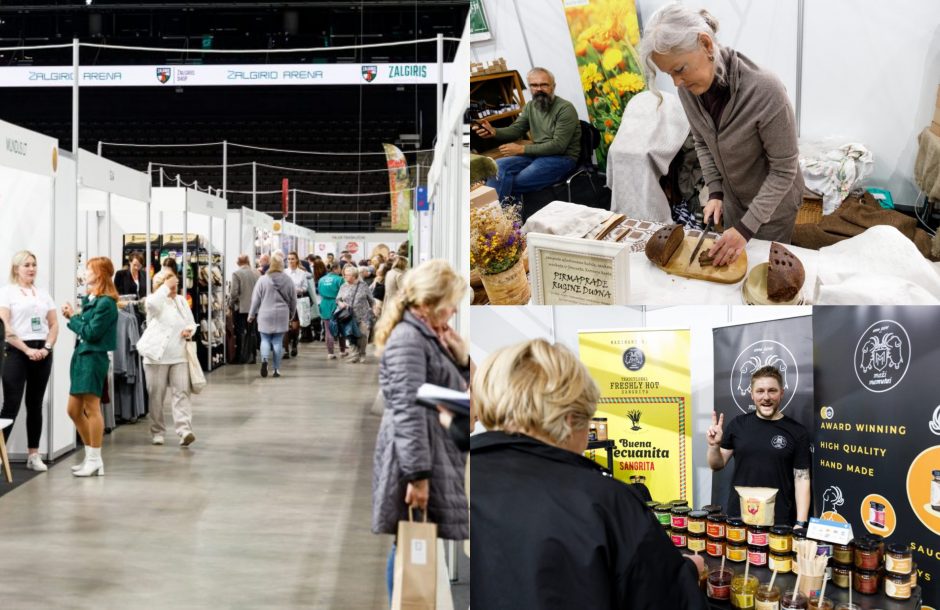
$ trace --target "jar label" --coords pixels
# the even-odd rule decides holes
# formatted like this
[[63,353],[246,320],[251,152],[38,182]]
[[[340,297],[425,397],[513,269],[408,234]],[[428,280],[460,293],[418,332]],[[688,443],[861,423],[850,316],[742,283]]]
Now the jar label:
[[707,586],[707,594],[709,598],[723,600],[729,599],[730,595],[730,584],[718,585],[713,585],[710,581]]
[[754,606],[754,595],[745,593],[736,593],[734,596],[736,604],[733,604],[739,608],[749,608]]
[[707,544],[707,553],[711,556],[716,557],[720,557],[723,553],[723,546],[721,543],[717,543],[709,541]]
[[764,566],[767,562],[767,556],[765,552],[759,551],[749,551],[748,554],[748,560],[751,565],[760,566]]
[[706,529],[703,521],[695,521],[693,520],[688,522],[688,529],[690,533],[705,533]]
[[688,527],[687,517],[682,516],[678,516],[672,515],[672,527],[677,528],[683,529]]
[[742,549],[734,549],[728,548],[727,553],[727,558],[733,561],[737,562],[744,561],[747,555],[746,551]]
[[694,539],[690,538],[688,541],[688,549],[693,552],[698,551],[705,551],[706,547],[705,541],[700,539]]
[[886,571],[901,574],[909,574],[912,570],[912,559],[908,557],[901,559],[895,559],[890,555],[886,555],[885,562]]
[[673,544],[677,547],[686,547],[686,539],[685,535],[679,534],[674,534],[672,537]]
[[771,549],[776,551],[783,552],[789,552],[790,548],[789,539],[785,537],[770,537],[769,542]]
[[789,558],[783,559],[776,559],[772,557],[769,560],[769,569],[778,571],[784,573],[788,573],[791,569],[791,561]]
[[885,594],[890,597],[898,599],[908,599],[911,595],[911,589],[910,582],[903,584],[897,584],[890,579],[885,579]]
[[780,606],[779,601],[761,601],[757,600],[756,603],[756,610],[780,610]]
[[708,536],[715,538],[722,538],[725,536],[724,525],[722,524],[711,524],[711,523],[707,525],[707,530]]
[[729,528],[727,531],[727,539],[733,541],[744,541],[746,538],[746,531],[742,528]]
[[755,546],[768,546],[768,535],[765,533],[760,533],[748,532],[748,543]]

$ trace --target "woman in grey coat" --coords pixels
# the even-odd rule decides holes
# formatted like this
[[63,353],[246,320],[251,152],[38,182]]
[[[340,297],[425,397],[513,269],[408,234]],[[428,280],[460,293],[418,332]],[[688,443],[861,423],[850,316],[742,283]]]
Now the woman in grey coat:
[[252,302],[248,319],[250,325],[257,318],[259,332],[261,336],[261,353],[262,357],[261,376],[268,377],[268,359],[273,349],[274,354],[273,369],[273,377],[280,377],[280,366],[283,353],[283,337],[296,310],[296,293],[294,283],[284,272],[284,257],[279,251],[271,255],[269,271],[257,281],[252,296]]
[[356,265],[350,264],[343,269],[343,275],[346,283],[341,286],[336,299],[338,310],[351,307],[355,317],[355,324],[348,324],[339,330],[342,334],[345,329],[350,329],[349,334],[345,334],[347,341],[353,345],[355,350],[349,362],[364,362],[366,357],[366,349],[374,320],[373,310],[375,303],[370,286],[361,279]]
[[[469,537],[469,522],[464,480],[466,458],[439,422],[438,413],[415,403],[417,390],[424,382],[466,392],[470,375],[468,350],[464,341],[448,324],[464,294],[466,283],[444,260],[429,260],[406,275],[399,295],[387,308],[376,329],[375,343],[381,353],[379,380],[385,403],[374,458],[372,531],[377,534],[396,534],[399,521],[408,519],[409,506],[425,511],[429,521],[437,524],[439,538],[462,541]],[[389,592],[391,597],[391,579],[395,550],[394,546],[388,562]]]

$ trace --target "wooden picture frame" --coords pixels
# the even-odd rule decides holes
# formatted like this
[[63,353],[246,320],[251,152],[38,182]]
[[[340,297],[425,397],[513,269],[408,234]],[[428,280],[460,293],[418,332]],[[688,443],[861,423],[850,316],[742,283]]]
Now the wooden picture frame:
[[529,260],[529,278],[533,305],[628,305],[630,288],[629,249],[620,243],[589,240],[536,233],[530,233],[526,236]]

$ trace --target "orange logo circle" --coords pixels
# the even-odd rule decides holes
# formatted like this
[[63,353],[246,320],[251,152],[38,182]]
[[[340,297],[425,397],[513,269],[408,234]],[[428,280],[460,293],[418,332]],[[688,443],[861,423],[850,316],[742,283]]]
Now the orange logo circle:
[[[915,458],[910,467],[907,478],[907,488],[908,498],[912,509],[923,525],[936,534],[940,535],[940,511],[933,507],[939,504],[933,504],[932,500],[937,500],[936,496],[940,494],[936,489],[940,484],[934,482],[933,472],[940,467],[940,446],[934,446],[923,451]],[[930,494],[933,487],[936,494]]]
[[846,519],[843,516],[836,512],[831,511],[827,511],[822,513],[820,519],[846,524],[848,523]]
[[870,494],[863,499],[860,508],[861,519],[864,526],[870,533],[886,537],[890,536],[895,530],[897,522],[896,512],[892,504],[884,497],[878,494]]

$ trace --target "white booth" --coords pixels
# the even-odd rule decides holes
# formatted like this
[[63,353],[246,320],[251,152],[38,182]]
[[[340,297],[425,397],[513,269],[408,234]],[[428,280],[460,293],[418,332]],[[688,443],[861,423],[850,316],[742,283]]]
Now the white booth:
[[[141,249],[149,262],[153,236],[148,225],[150,202],[150,180],[148,175],[99,156],[80,148],[78,156],[78,256],[76,262],[76,281],[80,283],[85,264],[93,256],[105,256],[110,258],[117,271],[126,263],[130,251]],[[82,295],[84,287],[78,284]]]
[[[271,216],[242,206],[239,210],[228,210],[227,215],[225,247],[227,276],[226,280],[230,279],[231,275],[237,268],[237,256],[244,254],[249,256],[251,266],[255,265],[258,259],[263,253],[270,254],[270,233],[274,220]],[[263,247],[267,239],[267,250]]]
[[199,328],[197,332],[197,352],[204,369],[210,371],[225,363],[225,324],[226,320],[225,255],[226,228],[228,212],[226,200],[215,195],[190,188],[176,187],[153,187],[152,192],[151,223],[160,233],[161,245],[158,257],[161,264],[168,258],[176,259],[181,281],[181,293],[190,305]]
[[[73,298],[75,289],[73,270],[76,244],[75,225],[75,165],[67,155],[61,158],[55,139],[0,121],[0,138],[5,144],[0,150],[0,211],[3,215],[0,225],[0,265],[4,271],[1,283],[8,284],[7,270],[14,254],[22,250],[29,250],[37,256],[36,286],[48,291],[58,306]],[[74,336],[65,326],[65,319],[59,316],[60,331],[53,357],[53,368],[44,403],[44,428],[39,447],[40,454],[47,459],[54,459],[75,448],[75,430],[66,410],[69,386],[69,364],[74,347]],[[21,408],[8,445],[11,460],[26,460],[25,408]]]

